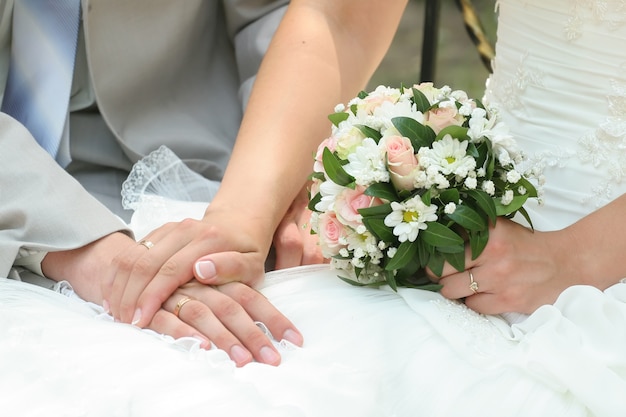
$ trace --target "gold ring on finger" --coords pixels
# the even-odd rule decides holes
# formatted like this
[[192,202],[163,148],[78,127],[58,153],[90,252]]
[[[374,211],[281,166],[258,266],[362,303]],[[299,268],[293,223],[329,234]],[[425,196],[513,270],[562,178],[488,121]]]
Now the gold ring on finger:
[[154,243],[149,240],[144,239],[139,242],[139,245],[141,245],[147,248],[148,250],[154,247]]
[[174,309],[173,313],[178,319],[179,317],[179,315],[182,308],[186,303],[192,300],[192,298],[190,297],[185,296],[178,301]]
[[478,283],[474,280],[474,276],[473,275],[471,267],[469,270],[468,268],[469,279],[470,277],[470,283],[469,288],[474,292],[472,293],[477,294],[479,289]]

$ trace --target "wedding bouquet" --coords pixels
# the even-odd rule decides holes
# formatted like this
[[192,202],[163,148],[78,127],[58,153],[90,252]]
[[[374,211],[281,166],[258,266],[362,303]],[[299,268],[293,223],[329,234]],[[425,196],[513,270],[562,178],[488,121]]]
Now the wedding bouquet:
[[329,117],[332,123],[332,134],[320,144],[315,160],[309,207],[313,212],[311,221],[313,232],[318,234],[322,252],[336,269],[343,271],[341,278],[353,284],[373,286],[388,284],[394,289],[400,286],[436,289],[424,272],[426,267],[441,276],[445,260],[459,271],[465,270],[465,246],[468,241],[474,260],[487,244],[490,223],[494,225],[498,216],[513,217],[518,211],[532,225],[523,204],[530,198],[537,197],[537,189],[529,180],[532,174],[519,172],[516,168],[524,158],[507,128],[494,110],[484,107],[480,101],[469,98],[464,91],[453,91],[447,86],[436,88],[431,82],[410,87],[393,88],[381,86],[369,93],[363,92],[346,105],[338,105]]

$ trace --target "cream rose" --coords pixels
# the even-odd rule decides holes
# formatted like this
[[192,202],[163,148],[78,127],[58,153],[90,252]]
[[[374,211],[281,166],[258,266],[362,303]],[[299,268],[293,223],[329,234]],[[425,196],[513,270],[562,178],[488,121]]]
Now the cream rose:
[[462,115],[459,114],[456,108],[452,107],[441,107],[439,108],[433,109],[427,112],[425,116],[425,124],[431,127],[436,134],[446,127],[452,125],[461,126],[464,119]]
[[383,137],[381,141],[387,156],[387,165],[390,172],[391,181],[397,189],[404,190],[410,190],[414,188],[414,179],[416,170],[418,166],[418,160],[411,142],[408,138],[397,135]]

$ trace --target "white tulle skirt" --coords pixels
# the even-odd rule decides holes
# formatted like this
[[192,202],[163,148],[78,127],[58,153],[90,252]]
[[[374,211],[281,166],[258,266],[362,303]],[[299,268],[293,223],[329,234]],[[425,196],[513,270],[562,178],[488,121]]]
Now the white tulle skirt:
[[564,292],[555,305],[543,307],[523,322],[511,326],[501,318],[481,316],[434,293],[409,289],[400,290],[357,288],[344,283],[326,266],[310,266],[269,274],[262,292],[299,327],[305,336],[304,348],[280,345],[284,363],[277,367],[253,363],[237,369],[222,350],[201,350],[194,339],[175,340],[124,324],[113,323],[95,306],[72,297],[8,279],[0,279],[0,407],[3,415],[36,416],[269,416],[530,416],[620,416],[626,409],[626,285],[620,283],[603,293],[590,287],[574,287]]

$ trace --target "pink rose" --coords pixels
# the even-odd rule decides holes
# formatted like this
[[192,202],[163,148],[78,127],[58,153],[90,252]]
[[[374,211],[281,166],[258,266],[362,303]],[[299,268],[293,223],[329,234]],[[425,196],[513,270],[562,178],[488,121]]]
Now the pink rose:
[[388,136],[383,138],[387,156],[387,163],[391,176],[391,181],[397,189],[404,190],[410,190],[414,188],[414,173],[418,165],[418,160],[411,142],[408,138],[396,135],[392,136]]
[[358,210],[363,208],[367,208],[384,204],[379,198],[364,195],[365,187],[361,186],[357,186],[356,189],[347,189],[338,196],[335,202],[335,210],[339,218],[346,224],[354,228],[355,229],[362,224],[362,217]]
[[319,243],[322,250],[322,256],[329,258],[339,254],[340,249],[346,246],[340,242],[345,236],[345,227],[337,218],[333,212],[326,212],[319,215]]
[[428,111],[425,115],[425,124],[431,127],[437,135],[443,128],[452,125],[461,126],[464,119],[462,115],[458,114],[457,108],[451,107],[441,107]]
[[314,172],[325,172],[323,166],[322,157],[324,149],[327,148],[332,152],[336,151],[335,150],[337,141],[335,137],[331,136],[332,137],[327,138],[322,141],[318,147],[317,152],[315,157],[314,168]]

